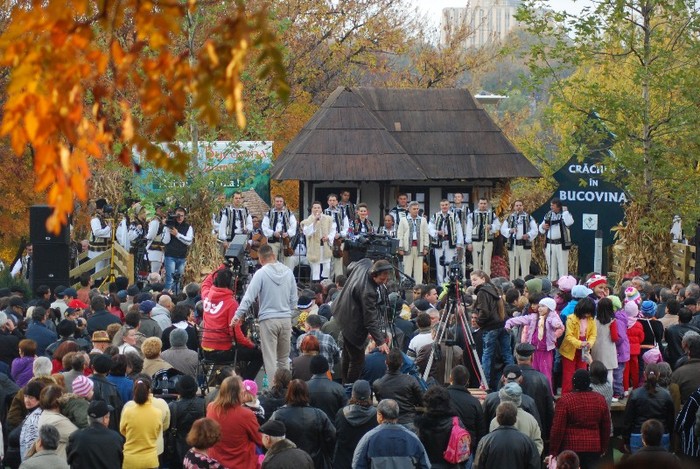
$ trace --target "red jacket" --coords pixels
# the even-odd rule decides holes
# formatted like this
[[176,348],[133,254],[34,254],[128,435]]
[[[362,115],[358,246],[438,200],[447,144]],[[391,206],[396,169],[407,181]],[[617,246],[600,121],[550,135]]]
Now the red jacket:
[[630,346],[630,355],[640,355],[641,351],[641,347],[640,346],[644,339],[644,332],[642,324],[637,320],[633,327],[629,328],[627,332],[629,340]]
[[259,425],[254,413],[245,406],[237,405],[224,411],[220,412],[210,403],[207,408],[206,417],[217,421],[221,428],[221,438],[208,452],[209,456],[220,462],[224,467],[232,469],[256,469],[258,460],[256,453],[256,445],[262,447],[261,435],[259,431]]
[[230,325],[238,306],[232,291],[227,288],[213,286],[213,278],[218,270],[206,277],[201,288],[204,308],[202,328],[203,326],[202,348],[213,350],[230,350],[234,342],[246,348],[254,348],[254,344],[244,335],[239,324],[233,330]]
[[571,392],[563,396],[557,401],[550,436],[550,454],[556,455],[565,450],[571,450],[575,452],[588,452],[601,453],[607,450],[609,441],[611,420],[605,397],[593,391]]

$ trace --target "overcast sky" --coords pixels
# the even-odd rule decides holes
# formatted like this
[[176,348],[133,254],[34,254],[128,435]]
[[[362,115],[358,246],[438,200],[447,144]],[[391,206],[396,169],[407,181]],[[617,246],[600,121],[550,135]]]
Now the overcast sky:
[[[450,7],[464,7],[468,2],[468,0],[412,0],[423,9],[427,10],[436,21],[439,22],[441,12],[443,8]],[[559,11],[565,10],[571,13],[578,13],[586,4],[590,4],[590,2],[586,0],[550,0],[549,3],[552,8]]]

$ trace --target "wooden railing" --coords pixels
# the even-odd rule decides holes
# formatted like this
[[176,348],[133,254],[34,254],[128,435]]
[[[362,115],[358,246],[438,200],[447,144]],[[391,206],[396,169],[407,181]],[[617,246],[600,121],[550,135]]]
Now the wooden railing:
[[[110,273],[110,266],[112,250],[107,250],[98,256],[83,263],[69,272],[69,275],[74,287],[80,288],[78,280],[81,274],[94,269],[97,263],[103,260],[107,260],[107,266],[91,275],[95,279],[108,277]],[[116,278],[122,276],[129,279],[129,285],[133,284],[135,280],[134,275],[134,256],[117,243],[114,243],[113,247],[114,255],[114,274]],[[81,253],[79,257],[81,261],[87,257],[87,253]],[[103,290],[107,290],[107,282],[102,285]]]
[[673,268],[673,272],[675,277],[685,284],[692,281],[696,281],[695,271],[696,263],[696,246],[673,242],[671,245]]

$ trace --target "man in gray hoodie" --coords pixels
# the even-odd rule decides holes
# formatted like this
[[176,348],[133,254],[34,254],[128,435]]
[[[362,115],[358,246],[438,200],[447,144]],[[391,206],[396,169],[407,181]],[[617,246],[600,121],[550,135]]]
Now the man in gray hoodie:
[[292,312],[297,303],[298,299],[296,284],[292,271],[282,263],[278,262],[275,254],[270,246],[266,245],[259,248],[259,257],[262,267],[254,274],[248,287],[231,323],[232,327],[236,326],[244,317],[256,299],[260,300],[258,318],[260,328],[261,344],[265,372],[269,376],[273,376],[278,368],[289,368],[289,359],[292,324]]

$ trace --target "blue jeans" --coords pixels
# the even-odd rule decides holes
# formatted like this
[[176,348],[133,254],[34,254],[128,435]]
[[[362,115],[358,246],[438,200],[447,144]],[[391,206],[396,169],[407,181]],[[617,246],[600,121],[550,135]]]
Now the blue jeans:
[[166,256],[164,261],[165,267],[166,276],[164,288],[166,290],[172,290],[173,284],[173,276],[176,271],[179,275],[179,279],[178,282],[181,281],[183,275],[186,262],[186,258],[180,258],[170,257]]
[[493,358],[497,347],[500,349],[500,354],[506,366],[514,363],[514,360],[511,348],[511,339],[509,334],[503,327],[495,330],[489,331],[483,334],[483,345],[482,364],[487,384],[490,388],[491,378],[491,370]]

